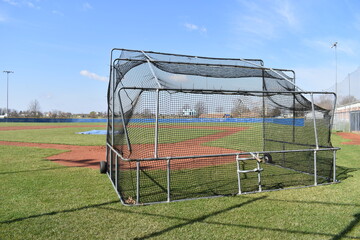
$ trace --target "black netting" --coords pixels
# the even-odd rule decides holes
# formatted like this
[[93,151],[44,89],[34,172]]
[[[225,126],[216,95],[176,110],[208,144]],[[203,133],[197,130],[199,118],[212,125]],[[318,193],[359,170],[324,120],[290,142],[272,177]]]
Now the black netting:
[[318,99],[320,94],[301,92],[295,85],[294,71],[264,68],[261,60],[221,59],[124,50],[114,62],[108,92],[108,128],[107,143],[119,153],[118,164],[114,164],[112,152],[108,156],[111,168],[111,179],[118,187],[118,191],[123,200],[128,204],[156,202],[221,195],[231,195],[239,193],[237,166],[244,171],[240,173],[241,191],[246,192],[259,190],[257,172],[246,172],[247,169],[257,169],[256,160],[246,161],[237,161],[237,154],[248,152],[247,159],[254,152],[263,152],[258,156],[265,161],[265,153],[270,152],[270,161],[263,165],[261,188],[267,190],[296,186],[304,186],[332,181],[333,167],[333,151],[313,151],[317,146],[321,149],[331,149],[330,133],[335,95],[327,94],[332,109],[325,108],[312,103],[312,99]]

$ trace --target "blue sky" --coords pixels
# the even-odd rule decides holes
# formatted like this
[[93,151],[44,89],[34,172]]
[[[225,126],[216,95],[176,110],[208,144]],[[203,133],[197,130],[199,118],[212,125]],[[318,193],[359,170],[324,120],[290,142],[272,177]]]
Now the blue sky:
[[330,48],[334,41],[338,42],[337,54],[338,58],[338,81],[340,82],[360,67],[360,1],[356,0],[293,0],[258,0],[252,1],[230,0],[226,1],[204,0],[192,1],[188,0],[174,1],[157,0],[149,1],[97,1],[13,0],[0,0],[0,107],[6,107],[6,76],[2,70],[11,70],[16,73],[10,75],[9,109],[26,110],[32,100],[38,99],[42,111],[60,110],[76,113],[87,113],[91,111],[106,111],[106,97],[110,50],[115,47],[214,57],[251,58],[263,59],[267,67],[294,69],[297,75],[297,84],[304,90],[325,90],[333,86],[335,81],[335,50]]

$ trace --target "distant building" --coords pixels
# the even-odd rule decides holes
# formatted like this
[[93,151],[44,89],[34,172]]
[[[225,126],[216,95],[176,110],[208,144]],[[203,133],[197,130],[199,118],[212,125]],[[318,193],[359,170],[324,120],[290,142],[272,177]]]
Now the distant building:
[[206,114],[202,114],[201,113],[200,118],[230,118],[232,117],[231,114],[223,113],[210,113]]
[[338,106],[335,110],[333,126],[333,129],[339,131],[351,132],[352,131],[360,131],[360,101],[351,104],[340,106]]
[[183,109],[183,116],[196,116],[197,113],[195,109]]

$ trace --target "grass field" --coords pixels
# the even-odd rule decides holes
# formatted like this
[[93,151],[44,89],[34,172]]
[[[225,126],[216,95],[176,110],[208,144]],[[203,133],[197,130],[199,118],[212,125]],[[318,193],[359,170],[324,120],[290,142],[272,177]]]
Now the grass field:
[[[338,153],[338,165],[342,168],[338,173],[344,180],[339,184],[317,187],[238,196],[196,200],[137,207],[126,207],[121,205],[106,175],[101,175],[95,170],[85,168],[65,167],[44,159],[61,151],[60,150],[6,146],[0,146],[0,176],[1,186],[0,239],[360,239],[360,146],[339,144],[345,140],[333,134],[333,144],[342,148]],[[85,139],[76,140],[62,135],[61,143],[72,144],[95,145],[104,144],[104,135],[95,140],[88,135],[79,135]],[[61,133],[57,129],[49,129],[41,138],[42,143],[56,141],[50,136]],[[4,132],[0,132],[0,138],[5,138]],[[14,141],[22,137],[20,133]],[[22,141],[35,141],[29,138]],[[75,127],[70,131],[77,131]],[[69,129],[61,129],[65,132]]]
[[[89,146],[104,145],[106,140],[104,135],[94,135],[76,134],[79,132],[83,132],[93,130],[102,130],[106,129],[104,124],[104,127],[83,127],[88,125],[88,123],[83,124],[75,123],[63,123],[59,126],[74,126],[70,128],[28,129],[24,130],[2,131],[0,137],[0,141],[10,141],[25,142],[42,143],[63,144],[67,144]],[[172,129],[171,134],[167,134],[165,129],[159,132],[159,143],[171,143],[178,142],[219,132],[218,130],[204,129],[200,132],[189,129]],[[132,144],[145,144],[154,142],[154,128],[130,128],[129,133]],[[49,123],[40,123],[34,124],[14,123],[7,124],[2,123],[0,126],[51,126],[56,125]],[[93,126],[97,124],[89,124]]]

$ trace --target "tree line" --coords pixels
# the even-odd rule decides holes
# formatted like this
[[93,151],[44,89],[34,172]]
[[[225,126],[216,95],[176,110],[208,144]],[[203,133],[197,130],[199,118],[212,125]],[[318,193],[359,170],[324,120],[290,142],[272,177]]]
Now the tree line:
[[[89,113],[74,114],[69,112],[66,112],[58,110],[52,110],[47,112],[43,112],[41,111],[41,107],[39,101],[35,99],[35,100],[31,101],[26,110],[20,110],[20,111],[13,109],[8,109],[8,117],[11,118],[23,118],[21,117],[28,118],[107,118],[107,113],[105,112],[100,112],[92,111]],[[0,116],[2,116],[6,115],[7,108],[0,108]]]

